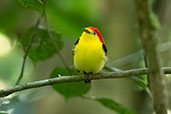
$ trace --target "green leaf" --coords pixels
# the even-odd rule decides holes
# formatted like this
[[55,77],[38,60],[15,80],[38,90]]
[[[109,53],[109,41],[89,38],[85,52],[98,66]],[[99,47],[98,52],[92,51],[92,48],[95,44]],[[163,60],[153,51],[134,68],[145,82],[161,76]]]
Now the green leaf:
[[136,114],[134,112],[128,109],[122,105],[111,99],[107,98],[96,98],[95,100],[99,102],[105,106],[106,107],[110,109],[111,109],[119,114]]
[[42,12],[43,8],[43,2],[40,0],[18,0],[18,1],[22,6],[26,8],[30,8],[34,10],[36,10],[40,12]]
[[[83,82],[70,82],[72,83],[68,83],[56,84],[52,86],[52,87],[61,94],[67,99],[75,96],[81,96],[87,93],[90,88],[91,85],[90,84],[86,84]],[[54,78],[60,76],[58,75],[64,76],[71,75],[75,75],[78,73],[75,70],[71,69],[69,71],[65,68],[60,67],[56,67],[53,71],[50,76],[52,77],[50,78]]]
[[[57,33],[56,32],[51,30],[49,31],[42,27],[40,27],[36,30],[34,40],[32,44],[32,47],[30,49],[29,54],[28,54],[30,58],[31,58],[33,62],[37,62],[41,60],[45,60],[53,56],[53,55],[58,53],[63,46],[62,40],[61,38],[61,34]],[[21,41],[23,45],[25,51],[29,44],[30,40],[30,39],[35,28],[33,27],[31,27],[26,33],[24,36]],[[55,45],[56,43],[57,45],[57,46]]]
[[143,76],[135,77],[131,77],[131,80],[132,78],[135,82],[137,86],[136,85],[136,90],[140,91],[144,90],[147,86],[147,76],[145,75],[141,75]]

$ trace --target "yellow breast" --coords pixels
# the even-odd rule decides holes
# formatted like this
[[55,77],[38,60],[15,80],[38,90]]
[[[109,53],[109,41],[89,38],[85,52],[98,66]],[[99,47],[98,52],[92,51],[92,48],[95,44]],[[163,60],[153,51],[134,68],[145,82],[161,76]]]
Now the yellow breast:
[[80,38],[79,42],[76,46],[74,50],[74,64],[75,68],[82,72],[84,71],[88,73],[90,73],[88,72],[96,73],[102,70],[107,59],[103,50],[102,44],[98,38],[86,38],[91,36],[88,36],[84,35],[84,32],[83,34]]

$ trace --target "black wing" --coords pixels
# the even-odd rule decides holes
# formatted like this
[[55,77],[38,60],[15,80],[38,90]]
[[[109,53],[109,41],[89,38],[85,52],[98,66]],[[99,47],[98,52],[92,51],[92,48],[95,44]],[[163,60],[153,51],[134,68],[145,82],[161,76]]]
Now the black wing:
[[102,46],[105,53],[106,56],[107,54],[107,49],[104,43]]
[[76,42],[75,41],[74,45],[77,45],[79,41],[79,37]]
[[72,55],[74,55],[74,50],[75,46],[79,43],[79,37],[76,42],[74,44],[74,48],[72,50]]

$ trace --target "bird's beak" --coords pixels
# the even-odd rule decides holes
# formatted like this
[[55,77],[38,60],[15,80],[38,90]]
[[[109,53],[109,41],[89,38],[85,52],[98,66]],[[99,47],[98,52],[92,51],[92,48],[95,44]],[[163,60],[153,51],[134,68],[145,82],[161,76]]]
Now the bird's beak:
[[91,33],[85,28],[83,28],[83,31],[89,34]]

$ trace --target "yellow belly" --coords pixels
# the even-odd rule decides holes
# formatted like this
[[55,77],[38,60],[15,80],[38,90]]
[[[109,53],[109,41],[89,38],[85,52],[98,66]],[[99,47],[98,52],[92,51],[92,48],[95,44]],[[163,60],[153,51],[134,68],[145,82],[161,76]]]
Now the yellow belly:
[[107,58],[106,57],[102,47],[102,43],[101,42],[99,43],[95,42],[97,43],[90,42],[92,43],[85,43],[82,42],[78,43],[74,50],[75,50],[74,57],[74,64],[75,68],[82,72],[84,71],[88,73],[91,72],[96,73],[102,70],[102,68],[103,68]]

